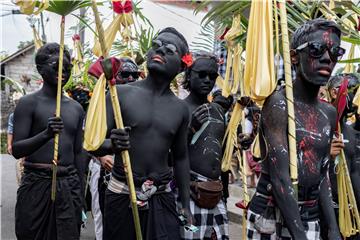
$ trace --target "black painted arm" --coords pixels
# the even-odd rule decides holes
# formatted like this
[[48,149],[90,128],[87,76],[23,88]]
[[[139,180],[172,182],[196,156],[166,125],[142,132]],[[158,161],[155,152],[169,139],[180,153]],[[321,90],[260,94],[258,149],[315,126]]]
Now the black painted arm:
[[18,159],[24,157],[28,156],[32,154],[40,148],[51,139],[55,136],[50,135],[46,128],[42,131],[35,135],[30,138],[31,127],[33,123],[32,120],[32,114],[33,110],[36,105],[29,97],[22,97],[15,109],[14,116],[14,133],[13,146],[12,148],[13,152],[13,156]]
[[183,117],[183,121],[180,128],[177,132],[173,142],[171,152],[172,150],[174,161],[174,172],[177,185],[179,189],[179,193],[181,198],[182,207],[188,209],[189,209],[190,185],[190,166],[188,154],[187,142],[188,116],[188,111],[184,110]]

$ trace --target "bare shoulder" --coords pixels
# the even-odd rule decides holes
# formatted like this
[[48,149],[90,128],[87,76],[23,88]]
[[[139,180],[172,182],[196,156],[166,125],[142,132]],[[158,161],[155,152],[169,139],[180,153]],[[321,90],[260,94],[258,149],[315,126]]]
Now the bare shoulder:
[[37,90],[36,92],[24,95],[25,96],[21,97],[16,107],[17,109],[30,110],[35,108],[37,104],[38,101],[40,101],[40,99],[38,99],[39,93]]
[[73,99],[68,97],[66,97],[66,101],[68,101],[69,105],[77,110],[81,112],[85,112],[84,111],[80,103]]
[[336,110],[336,108],[331,104],[327,102],[319,101],[319,109],[321,109],[325,114],[331,118],[335,118],[337,113]]
[[267,98],[265,102],[263,107],[262,114],[263,116],[271,119],[286,120],[287,116],[287,106],[286,99],[284,91],[275,91]]

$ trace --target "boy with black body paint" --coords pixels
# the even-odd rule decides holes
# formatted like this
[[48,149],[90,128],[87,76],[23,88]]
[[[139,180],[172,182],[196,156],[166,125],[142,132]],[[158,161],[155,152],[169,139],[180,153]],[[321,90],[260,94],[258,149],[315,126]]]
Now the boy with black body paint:
[[[260,134],[261,154],[263,159],[262,170],[255,195],[249,204],[247,234],[248,239],[258,239],[275,235],[282,239],[320,239],[319,214],[321,210],[326,219],[330,230],[325,234],[331,239],[341,239],[332,205],[329,179],[327,177],[330,158],[330,144],[335,128],[336,110],[330,105],[321,101],[317,98],[320,86],[326,84],[337,61],[344,53],[344,49],[340,48],[340,37],[341,33],[337,25],[333,22],[322,19],[315,19],[307,22],[301,26],[294,32],[291,45],[291,61],[296,67],[297,76],[293,86],[296,132],[296,139],[298,174],[298,197],[295,196],[290,177],[289,161],[288,133],[287,129],[288,119],[286,100],[284,89],[273,93],[266,101],[263,108],[261,117]],[[274,215],[281,218],[278,222]]]

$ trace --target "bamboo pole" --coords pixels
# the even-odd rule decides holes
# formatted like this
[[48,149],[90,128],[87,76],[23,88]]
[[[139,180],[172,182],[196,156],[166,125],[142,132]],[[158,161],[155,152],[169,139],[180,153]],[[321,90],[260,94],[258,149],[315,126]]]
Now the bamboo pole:
[[[131,205],[132,207],[133,218],[135,226],[136,238],[137,240],[141,240],[142,236],[139,216],[138,211],[134,184],[132,172],[130,159],[128,151],[122,151],[121,155],[123,160],[123,163],[126,175],[127,183],[129,188]],[[109,84],[109,88],[110,92],[112,105],[114,112],[116,127],[119,128],[124,128],[124,126],[121,114],[120,105],[118,99],[116,87],[117,86]],[[104,31],[102,27],[97,7],[96,0],[92,0],[92,8],[95,16],[95,20],[99,38],[102,53],[104,58],[107,58],[109,49],[106,49],[105,41],[104,36]]]
[[[55,115],[56,117],[60,117],[61,102],[62,90],[62,77],[63,63],[64,41],[65,16],[62,16],[61,21],[61,26],[60,24],[61,29],[60,42],[59,63],[58,70],[57,94],[56,103],[56,111]],[[57,172],[58,156],[59,134],[55,134],[54,145],[54,155],[52,171],[52,181],[51,196],[51,200],[55,202],[56,194],[56,178]]]
[[[358,209],[350,176],[345,155],[343,148],[340,153],[339,170],[337,174],[338,191],[339,207],[339,227],[340,231],[344,238],[349,237],[355,234],[360,231],[360,217]],[[338,123],[339,132],[341,132],[340,123]]]
[[286,94],[288,114],[288,144],[290,163],[290,174],[292,185],[294,189],[296,199],[297,199],[298,187],[297,157],[296,146],[296,134],[295,117],[294,110],[293,89],[291,71],[290,52],[289,43],[288,30],[287,23],[286,4],[284,0],[279,0],[280,16],[281,29],[282,37],[283,48],[284,62],[285,72]]

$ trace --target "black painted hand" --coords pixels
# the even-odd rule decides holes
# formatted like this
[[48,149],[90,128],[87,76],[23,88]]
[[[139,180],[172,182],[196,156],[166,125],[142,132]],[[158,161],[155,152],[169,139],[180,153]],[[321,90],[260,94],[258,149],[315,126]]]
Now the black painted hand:
[[48,118],[48,125],[46,131],[46,135],[51,138],[55,136],[55,134],[60,134],[62,130],[64,127],[63,121],[62,121],[61,117],[52,117]]
[[190,209],[186,208],[182,208],[181,210],[180,208],[180,214],[181,214],[185,217],[186,221],[186,225],[196,224],[195,223],[195,222],[191,213]]
[[130,127],[126,127],[123,129],[115,129],[111,130],[110,138],[111,140],[113,152],[116,154],[120,154],[122,151],[127,150],[130,148],[130,144],[129,133],[131,129]]
[[192,117],[190,125],[192,126],[190,127],[196,131],[197,131],[201,128],[202,124],[204,124],[208,120],[210,116],[209,111],[210,113],[211,106],[208,104],[204,104],[196,108],[192,114]]

